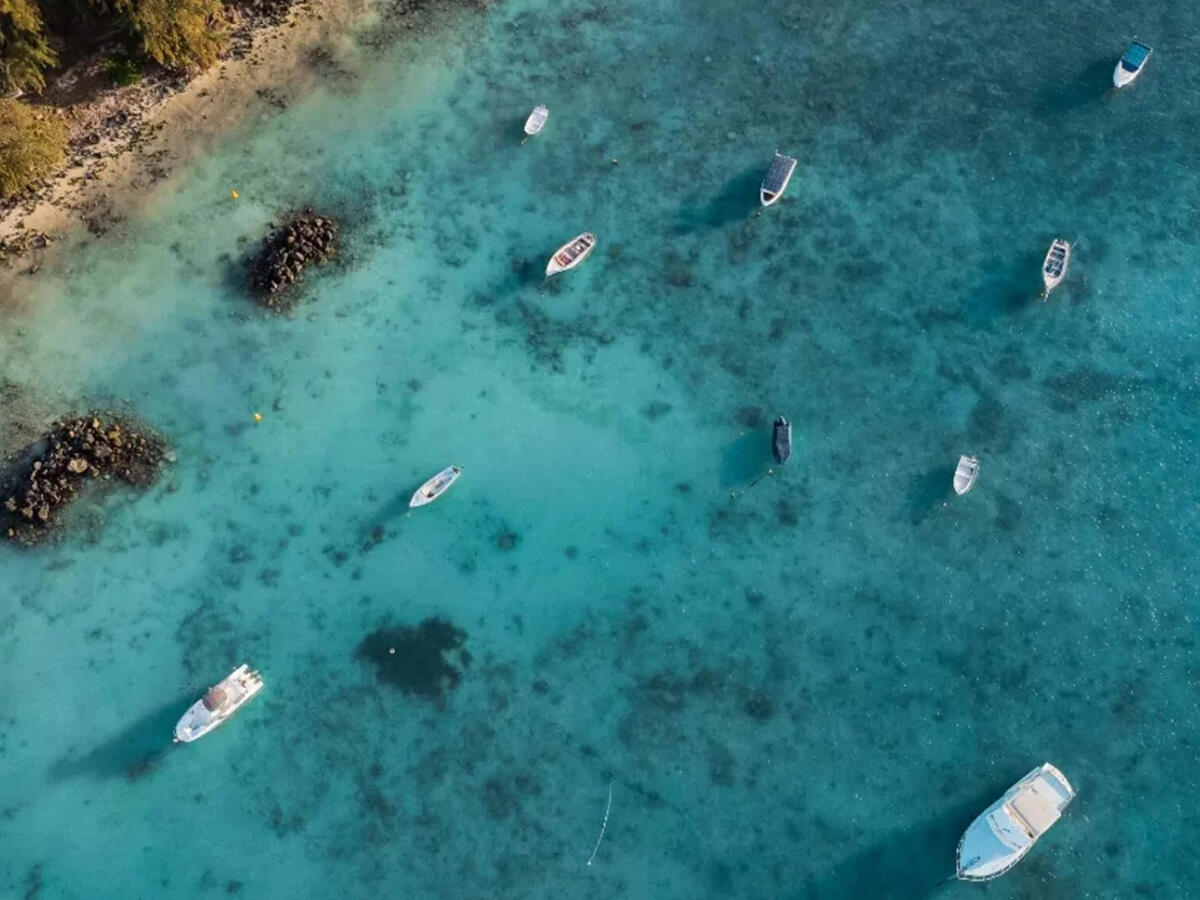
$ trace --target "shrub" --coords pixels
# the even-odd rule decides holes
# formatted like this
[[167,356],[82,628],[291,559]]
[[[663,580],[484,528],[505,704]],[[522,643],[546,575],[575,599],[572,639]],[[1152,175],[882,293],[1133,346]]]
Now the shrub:
[[51,175],[66,156],[67,126],[58,118],[37,112],[27,104],[16,100],[0,100],[0,197],[16,193],[39,179]]
[[133,84],[140,80],[142,73],[141,65],[139,61],[126,57],[109,57],[104,64],[104,71],[114,85],[121,87]]

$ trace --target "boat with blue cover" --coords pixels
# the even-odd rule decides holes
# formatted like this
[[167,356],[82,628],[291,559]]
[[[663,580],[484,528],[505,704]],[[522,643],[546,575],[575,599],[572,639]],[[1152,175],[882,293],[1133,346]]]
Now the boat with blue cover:
[[1113,80],[1116,88],[1120,88],[1134,81],[1141,73],[1147,60],[1153,52],[1152,48],[1135,40],[1125,52],[1119,61],[1114,71]]
[[762,206],[766,207],[774,204],[781,198],[789,183],[797,163],[796,159],[782,154],[776,151],[771,165],[760,187],[760,199]]

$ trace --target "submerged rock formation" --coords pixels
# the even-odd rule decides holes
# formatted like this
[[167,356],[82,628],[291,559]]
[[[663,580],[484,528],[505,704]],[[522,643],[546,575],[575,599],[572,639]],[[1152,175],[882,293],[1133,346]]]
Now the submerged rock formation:
[[264,306],[277,311],[287,308],[293,301],[289,290],[299,279],[308,264],[324,262],[336,255],[338,227],[334,220],[326,216],[317,215],[312,209],[306,209],[291,218],[264,238],[262,249],[252,261],[251,290]]
[[374,664],[378,681],[420,698],[432,701],[440,705],[444,702],[446,693],[456,688],[461,680],[461,671],[447,658],[447,654],[456,654],[458,663],[464,670],[470,665],[470,654],[463,646],[467,633],[446,620],[437,617],[424,620],[417,626],[396,626],[379,628],[363,638],[356,651],[356,657]]
[[83,484],[96,479],[109,481],[115,478],[136,486],[148,486],[156,480],[163,462],[169,458],[168,446],[161,437],[135,429],[121,419],[87,416],[57,422],[45,437],[28,448],[0,479],[0,526],[7,538],[28,545],[36,544],[52,533],[56,511],[72,501]]

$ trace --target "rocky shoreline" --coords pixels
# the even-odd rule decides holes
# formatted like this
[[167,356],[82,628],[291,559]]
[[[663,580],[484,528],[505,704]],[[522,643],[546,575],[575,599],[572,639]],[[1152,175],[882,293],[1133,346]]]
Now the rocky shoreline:
[[336,256],[338,228],[336,221],[330,217],[317,214],[313,209],[307,208],[286,218],[283,224],[271,231],[263,240],[262,249],[251,262],[251,291],[262,305],[277,312],[290,308],[296,301],[295,287],[309,265],[323,263]]
[[174,461],[174,457],[165,440],[148,429],[138,427],[121,418],[97,413],[56,422],[44,437],[27,448],[0,478],[0,528],[7,539],[29,547],[41,543],[54,533],[58,523],[56,513],[72,502],[86,483],[118,480],[137,487],[146,487],[155,483],[164,464]]

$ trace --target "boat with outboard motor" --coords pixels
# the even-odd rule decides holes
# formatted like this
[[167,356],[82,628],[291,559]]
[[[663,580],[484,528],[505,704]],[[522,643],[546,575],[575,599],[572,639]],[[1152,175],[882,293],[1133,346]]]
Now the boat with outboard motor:
[[251,670],[247,664],[242,664],[220,682],[208,689],[202,698],[191,706],[175,726],[174,737],[175,742],[191,742],[207,734],[223,723],[263,688],[263,681],[257,670]]
[[978,478],[979,466],[978,458],[974,456],[961,455],[955,471],[953,482],[955,493],[961,496],[971,490]]
[[1153,52],[1152,48],[1135,40],[1124,53],[1115,67],[1113,78],[1114,86],[1119,89],[1131,83],[1141,74],[1148,59]]

